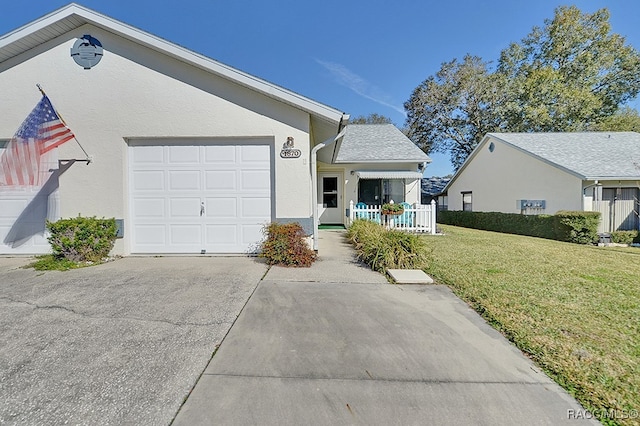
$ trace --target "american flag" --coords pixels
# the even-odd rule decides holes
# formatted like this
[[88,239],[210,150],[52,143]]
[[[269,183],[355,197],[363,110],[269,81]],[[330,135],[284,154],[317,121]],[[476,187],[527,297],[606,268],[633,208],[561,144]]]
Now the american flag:
[[40,101],[24,121],[14,136],[7,145],[0,159],[0,186],[41,186],[49,176],[49,171],[45,161],[48,156],[46,154],[52,150],[75,137],[56,112],[47,96],[43,95]]

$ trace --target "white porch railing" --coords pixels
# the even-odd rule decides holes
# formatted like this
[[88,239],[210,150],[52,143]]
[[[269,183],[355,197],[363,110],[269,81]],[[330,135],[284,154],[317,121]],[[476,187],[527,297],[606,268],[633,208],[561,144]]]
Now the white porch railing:
[[409,208],[405,208],[403,214],[399,215],[382,215],[380,205],[365,205],[361,203],[356,204],[350,200],[349,217],[349,224],[357,219],[365,219],[370,220],[385,226],[390,229],[397,229],[410,232],[416,232],[436,234],[436,204],[433,200],[430,205],[415,204]]

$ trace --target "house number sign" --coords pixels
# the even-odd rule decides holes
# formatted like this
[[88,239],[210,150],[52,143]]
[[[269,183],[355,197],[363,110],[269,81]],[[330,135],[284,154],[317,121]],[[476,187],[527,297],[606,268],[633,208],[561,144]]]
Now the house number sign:
[[297,149],[294,148],[294,141],[293,137],[288,137],[286,142],[283,145],[282,149],[280,153],[281,158],[299,158],[301,155],[301,150]]

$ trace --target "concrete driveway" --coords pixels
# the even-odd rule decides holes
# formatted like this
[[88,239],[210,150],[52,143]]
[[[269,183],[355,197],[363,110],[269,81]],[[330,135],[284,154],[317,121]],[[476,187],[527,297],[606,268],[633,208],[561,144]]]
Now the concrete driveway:
[[267,269],[259,260],[243,257],[188,257],[138,258],[132,257],[99,266],[65,272],[41,272],[18,268],[28,260],[0,258],[0,424],[169,424]]

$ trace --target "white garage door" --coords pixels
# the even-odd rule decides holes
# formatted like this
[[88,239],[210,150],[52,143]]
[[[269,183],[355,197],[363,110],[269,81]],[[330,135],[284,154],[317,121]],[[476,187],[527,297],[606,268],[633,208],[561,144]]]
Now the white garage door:
[[22,188],[16,189],[0,188],[0,254],[42,254],[52,252],[47,239],[48,234],[45,230],[45,220],[55,220],[59,206],[59,199],[57,190],[50,194],[40,188]]
[[271,148],[268,143],[256,143],[252,141],[240,142],[229,143],[175,144],[147,143],[130,145],[130,173],[132,234],[132,253],[237,253],[254,252],[262,238],[262,227],[272,220]]

